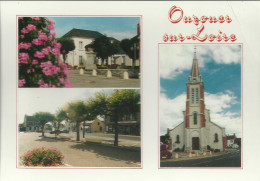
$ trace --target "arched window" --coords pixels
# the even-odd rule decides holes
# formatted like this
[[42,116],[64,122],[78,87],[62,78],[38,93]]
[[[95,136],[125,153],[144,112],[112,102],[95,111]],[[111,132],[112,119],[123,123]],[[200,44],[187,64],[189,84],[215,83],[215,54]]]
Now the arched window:
[[214,138],[215,138],[214,142],[218,142],[218,135],[219,134],[215,133]]
[[174,143],[180,143],[180,136],[178,135],[176,135],[176,142]]
[[194,125],[198,124],[197,123],[197,113],[195,112],[193,113],[193,117]]

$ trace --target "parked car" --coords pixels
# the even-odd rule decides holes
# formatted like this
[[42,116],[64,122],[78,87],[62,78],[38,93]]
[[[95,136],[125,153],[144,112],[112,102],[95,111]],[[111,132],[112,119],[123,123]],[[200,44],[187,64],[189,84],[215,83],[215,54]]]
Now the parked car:
[[160,147],[160,158],[161,158],[165,157],[169,159],[170,158],[172,157],[172,153],[167,149],[167,145],[165,144],[161,144]]
[[62,130],[61,133],[69,133],[69,130]]
[[53,130],[55,131],[51,131],[50,134],[56,134],[54,133],[59,134],[62,132],[59,130]]

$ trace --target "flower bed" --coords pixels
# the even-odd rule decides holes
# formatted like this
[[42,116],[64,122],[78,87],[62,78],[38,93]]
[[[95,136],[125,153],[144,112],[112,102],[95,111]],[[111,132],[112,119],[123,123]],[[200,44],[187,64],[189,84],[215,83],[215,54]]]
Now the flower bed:
[[42,148],[37,148],[30,150],[29,150],[20,157],[21,160],[23,165],[28,166],[34,167],[35,166],[43,167],[58,166],[63,165],[64,156],[60,151],[55,148],[51,148],[41,147]]

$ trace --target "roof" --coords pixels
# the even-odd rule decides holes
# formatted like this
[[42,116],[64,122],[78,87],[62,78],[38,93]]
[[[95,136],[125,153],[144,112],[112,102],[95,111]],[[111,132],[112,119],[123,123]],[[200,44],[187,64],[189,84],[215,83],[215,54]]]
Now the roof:
[[102,34],[96,31],[88,30],[79,29],[73,28],[73,29],[69,31],[69,32],[62,36],[63,38],[67,38],[75,36],[76,37],[94,38],[96,38],[102,36]]
[[[73,29],[69,31],[69,32],[62,36],[63,38],[80,37],[88,38],[92,38],[94,39],[104,35],[99,32],[90,30],[79,29],[73,28]],[[119,55],[126,54],[122,48],[120,46],[119,52],[115,53]],[[114,41],[120,43],[120,41],[112,37],[108,37],[109,39]]]
[[236,138],[235,135],[230,135],[232,136],[227,136],[227,140],[235,139]]
[[29,116],[25,115],[25,119],[28,121],[36,121],[36,118],[33,116]]

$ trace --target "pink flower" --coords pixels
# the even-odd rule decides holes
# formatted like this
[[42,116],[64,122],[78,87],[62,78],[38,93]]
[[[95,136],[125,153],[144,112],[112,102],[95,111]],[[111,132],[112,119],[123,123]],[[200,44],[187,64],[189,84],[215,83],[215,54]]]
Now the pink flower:
[[38,60],[34,59],[32,62],[32,64],[36,65],[37,64],[39,63]]
[[36,51],[34,55],[34,57],[37,57],[41,59],[45,57],[45,54],[41,52],[37,51]]
[[51,49],[51,47],[49,46],[47,47],[42,49],[42,53],[45,53],[43,54],[48,55],[50,53]]
[[18,85],[19,83],[19,87],[23,87],[25,85],[23,84],[27,84],[26,83],[25,79],[21,79],[21,81],[20,79]]
[[23,20],[23,17],[18,17],[19,20]]
[[28,24],[27,26],[27,30],[29,30],[29,32],[35,30],[36,30],[36,26],[32,24]]
[[33,20],[41,20],[41,18],[39,17],[32,17]]
[[36,45],[43,45],[43,42],[38,39],[33,39],[32,43]]
[[62,53],[65,54],[66,52],[66,50],[63,50]]
[[28,61],[27,61],[29,57],[28,53],[19,53],[19,63],[29,64],[28,63]]
[[57,56],[61,55],[60,54],[60,49],[58,48],[53,48],[52,50],[52,54],[56,55]]
[[29,69],[28,68],[27,73],[30,73],[32,71]]
[[56,36],[56,32],[53,32],[52,35],[52,36],[55,40]]
[[24,35],[21,35],[21,39],[24,39]]
[[26,34],[30,32],[30,31],[25,28],[24,28],[20,31],[25,34]]
[[31,43],[20,43],[19,45],[19,49],[27,49],[31,47]]
[[64,78],[62,77],[60,78],[59,79],[61,84],[64,84],[65,82]]
[[64,70],[64,75],[69,75],[70,74],[70,70],[68,69],[64,69],[63,72]]
[[54,29],[54,26],[51,24],[50,23],[47,27],[48,31],[49,29],[50,31]]
[[68,88],[72,88],[73,87],[69,80],[69,79],[66,78],[65,81],[65,87]]
[[38,40],[40,40],[47,41],[48,39],[48,38],[45,33],[39,32],[38,33]]

